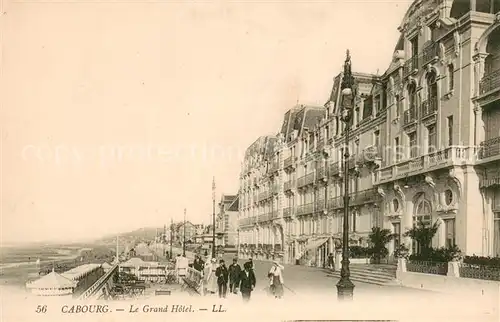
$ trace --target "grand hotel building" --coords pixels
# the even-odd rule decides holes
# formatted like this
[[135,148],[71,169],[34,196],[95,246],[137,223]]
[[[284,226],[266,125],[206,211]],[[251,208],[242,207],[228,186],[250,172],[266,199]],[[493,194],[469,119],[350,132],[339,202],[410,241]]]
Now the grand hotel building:
[[240,256],[267,259],[275,258],[286,262],[317,266],[322,265],[328,253],[332,252],[342,233],[343,178],[348,175],[350,182],[350,245],[366,245],[371,227],[378,226],[392,230],[398,236],[389,246],[391,255],[396,245],[403,243],[413,249],[412,241],[402,235],[418,220],[441,223],[433,242],[435,248],[455,244],[467,255],[500,256],[500,7],[500,0],[417,0],[410,6],[399,27],[400,37],[395,47],[391,64],[382,76],[354,73],[357,85],[352,135],[349,139],[350,158],[347,172],[342,167],[342,152],[344,140],[344,125],[339,119],[341,74],[336,77],[326,106],[296,106],[285,113],[283,124],[277,135],[260,137],[247,149],[241,172],[239,196],[239,232]]

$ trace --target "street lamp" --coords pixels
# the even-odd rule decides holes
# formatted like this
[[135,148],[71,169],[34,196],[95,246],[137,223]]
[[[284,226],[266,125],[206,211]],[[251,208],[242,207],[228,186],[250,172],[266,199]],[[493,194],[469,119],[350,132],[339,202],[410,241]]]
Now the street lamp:
[[184,215],[183,232],[183,257],[186,257],[186,207],[184,210]]
[[349,137],[352,118],[352,111],[354,100],[353,90],[354,80],[351,70],[351,63],[349,50],[347,50],[343,76],[341,85],[342,95],[342,112],[341,119],[345,125],[345,134],[344,161],[344,206],[343,229],[343,240],[341,268],[341,277],[337,284],[337,289],[338,299],[352,299],[353,295],[354,285],[350,279],[349,260],[349,182],[348,172],[349,166]]
[[216,189],[215,181],[215,177],[213,177],[212,192],[213,211],[213,230],[212,251],[212,258],[216,258],[215,249],[216,245],[215,238],[215,199],[215,187]]

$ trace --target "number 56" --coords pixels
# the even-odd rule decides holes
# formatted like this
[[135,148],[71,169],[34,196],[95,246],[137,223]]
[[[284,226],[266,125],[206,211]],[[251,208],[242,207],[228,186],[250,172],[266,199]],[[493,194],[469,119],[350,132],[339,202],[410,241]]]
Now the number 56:
[[36,313],[46,313],[47,311],[47,306],[45,305],[38,305],[36,309]]

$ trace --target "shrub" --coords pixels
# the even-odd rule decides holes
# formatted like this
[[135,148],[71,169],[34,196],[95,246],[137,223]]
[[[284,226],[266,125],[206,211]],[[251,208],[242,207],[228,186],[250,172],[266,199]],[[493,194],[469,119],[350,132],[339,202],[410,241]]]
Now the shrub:
[[410,255],[409,254],[410,251],[408,247],[404,244],[400,244],[395,250],[394,252],[394,256],[397,258],[403,258],[408,259]]
[[461,252],[456,245],[451,247],[443,247],[436,249],[430,248],[429,247],[425,253],[415,254],[410,255],[409,258],[411,260],[423,261],[438,262],[447,262],[455,260],[459,257]]
[[350,248],[349,246],[349,251],[350,255],[348,256],[351,258],[370,258],[371,254],[372,254],[371,249],[370,247],[355,246],[351,246]]
[[463,262],[467,264],[474,265],[490,267],[500,268],[500,257],[488,257],[472,255],[473,256],[466,256],[463,258]]

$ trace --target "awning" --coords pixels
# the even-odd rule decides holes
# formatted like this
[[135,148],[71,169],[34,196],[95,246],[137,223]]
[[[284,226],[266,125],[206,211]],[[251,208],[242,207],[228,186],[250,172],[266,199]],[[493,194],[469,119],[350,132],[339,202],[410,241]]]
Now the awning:
[[328,241],[329,238],[327,237],[325,238],[319,238],[311,240],[306,246],[306,249],[310,250],[315,249],[321,246]]

